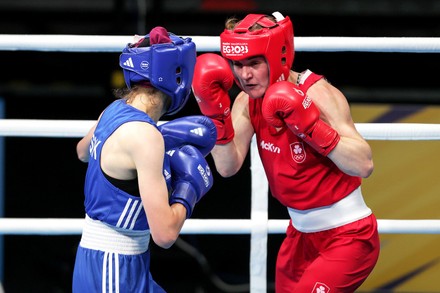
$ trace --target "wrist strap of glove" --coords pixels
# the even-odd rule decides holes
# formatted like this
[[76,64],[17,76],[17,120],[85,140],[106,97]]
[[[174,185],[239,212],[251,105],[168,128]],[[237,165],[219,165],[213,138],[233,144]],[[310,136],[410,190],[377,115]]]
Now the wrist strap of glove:
[[227,115],[229,116],[222,116],[222,118],[219,117],[215,118],[211,118],[217,129],[217,139],[216,144],[219,145],[223,145],[228,143],[232,141],[234,137],[235,133],[233,128],[231,115]]
[[311,133],[307,135],[303,134],[304,135],[299,135],[304,141],[312,147],[319,153],[324,156],[326,156],[335,148],[339,141],[340,137],[337,131],[327,124],[319,119],[314,129]]
[[189,182],[179,182],[176,186],[171,195],[169,200],[169,204],[171,205],[175,203],[179,203],[185,206],[186,210],[187,210],[187,214],[186,219],[190,218],[191,215],[198,198],[194,189]]

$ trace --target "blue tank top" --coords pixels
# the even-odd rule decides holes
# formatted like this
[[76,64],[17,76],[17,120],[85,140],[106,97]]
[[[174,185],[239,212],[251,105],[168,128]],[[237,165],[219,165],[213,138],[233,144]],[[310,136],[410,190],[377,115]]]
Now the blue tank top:
[[[123,124],[132,121],[142,121],[153,125],[157,128],[156,123],[145,113],[127,104],[123,98],[115,101],[106,108],[102,115],[94,133],[89,147],[90,157],[87,170],[84,189],[85,195],[85,211],[90,218],[101,221],[113,226],[130,230],[145,230],[149,229],[147,218],[140,197],[129,194],[110,183],[105,177],[100,165],[100,161],[102,148],[107,139]],[[164,168],[164,174],[167,173]]]

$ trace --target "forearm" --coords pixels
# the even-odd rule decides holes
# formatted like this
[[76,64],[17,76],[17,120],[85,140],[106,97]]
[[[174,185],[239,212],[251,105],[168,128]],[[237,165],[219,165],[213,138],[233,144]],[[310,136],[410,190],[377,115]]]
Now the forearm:
[[170,248],[175,242],[179,236],[184,223],[186,218],[186,210],[185,206],[179,203],[176,203],[169,206],[167,202],[164,202],[162,206],[149,214],[148,219],[150,226],[150,231],[154,242],[159,246],[165,249]]
[[234,141],[231,141],[230,143],[222,145],[216,145],[211,152],[213,158],[217,172],[223,177],[229,177],[234,175],[238,172],[242,165],[244,161],[246,154],[240,154],[235,145]]
[[330,152],[328,156],[338,167],[341,170],[345,173],[352,176],[358,176],[364,178],[370,177],[374,167],[372,157],[372,152],[370,147],[368,143],[364,140],[360,138],[356,138],[341,136],[339,142],[335,148]]

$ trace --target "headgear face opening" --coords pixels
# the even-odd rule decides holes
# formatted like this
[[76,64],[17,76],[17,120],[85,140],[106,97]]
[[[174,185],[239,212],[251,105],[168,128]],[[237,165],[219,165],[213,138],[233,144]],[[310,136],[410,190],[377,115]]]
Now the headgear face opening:
[[[196,50],[195,43],[189,38],[181,38],[168,32],[171,43],[165,43],[153,44],[147,47],[135,47],[131,44],[127,44],[120,56],[119,65],[123,69],[124,77],[127,87],[130,88],[134,84],[144,81],[150,82],[152,86],[162,91],[171,97],[171,104],[165,115],[173,115],[182,109],[188,100],[191,91],[191,87],[196,59]],[[149,34],[144,37],[150,38]]]
[[[289,17],[283,17],[279,12],[275,12],[274,15],[277,21],[275,22],[267,18],[267,15],[259,14],[249,14],[231,30],[227,29],[220,35],[221,47],[221,53],[223,57],[232,61],[239,61],[250,57],[261,56],[265,57],[269,67],[269,77],[270,85],[278,81],[287,79],[293,62],[294,56],[293,26]],[[261,25],[262,29],[250,30],[255,24]]]

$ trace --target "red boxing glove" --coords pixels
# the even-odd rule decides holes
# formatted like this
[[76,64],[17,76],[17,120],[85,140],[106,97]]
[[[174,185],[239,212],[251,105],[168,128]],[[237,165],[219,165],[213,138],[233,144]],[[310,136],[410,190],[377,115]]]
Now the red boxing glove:
[[280,81],[269,87],[265,94],[262,107],[262,114],[266,121],[271,125],[277,127],[282,127],[285,123],[292,132],[301,138],[322,155],[327,156],[335,147],[339,141],[340,137],[336,130],[321,120],[319,110],[308,96],[290,82],[284,81]]
[[223,57],[213,53],[207,53],[199,56],[196,62],[193,79],[192,88],[200,109],[202,113],[212,119],[217,129],[217,140],[216,144],[225,144],[231,142],[234,136],[234,131],[231,117],[230,104],[231,104],[228,92],[233,84],[234,78],[228,63]]

